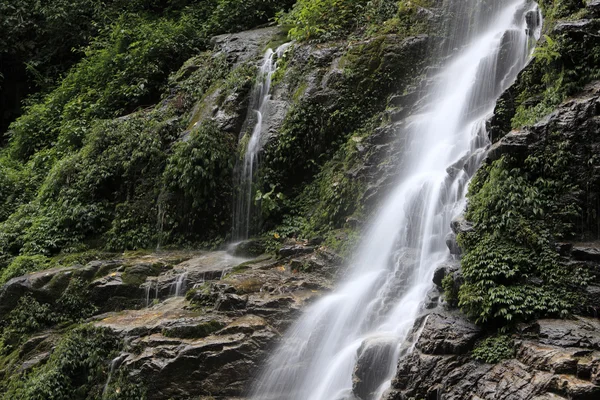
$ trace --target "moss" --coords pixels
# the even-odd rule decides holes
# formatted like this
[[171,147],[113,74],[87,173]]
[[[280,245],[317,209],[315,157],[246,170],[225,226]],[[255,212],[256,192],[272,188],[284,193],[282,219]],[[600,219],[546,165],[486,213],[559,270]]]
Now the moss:
[[83,252],[71,254],[60,254],[52,258],[53,265],[55,265],[67,267],[79,264],[84,265],[92,261],[113,259],[119,255],[116,253],[105,252],[97,249],[94,249]]
[[164,264],[160,263],[154,263],[150,265],[144,264],[129,265],[131,266],[126,267],[122,275],[122,279],[124,284],[131,286],[138,287],[146,281],[148,276],[158,276],[161,272]]
[[545,19],[544,28],[544,37],[534,53],[534,60],[521,75],[515,88],[511,89],[512,94],[515,98],[513,106],[503,111],[512,118],[512,129],[532,125],[548,114],[567,97],[582,89],[587,83],[600,78],[600,46],[593,34],[579,33],[561,33],[552,29],[561,20],[576,20],[584,17],[586,12],[584,3],[578,0],[565,0],[557,2],[541,2],[544,12]]
[[39,255],[34,256],[18,256],[3,270],[0,276],[0,285],[4,284],[12,278],[39,271],[47,269],[51,266],[51,260],[45,256]]
[[194,325],[186,325],[169,327],[162,330],[162,334],[167,337],[172,337],[188,339],[204,338],[221,329],[225,326],[221,321],[215,320],[204,322]]

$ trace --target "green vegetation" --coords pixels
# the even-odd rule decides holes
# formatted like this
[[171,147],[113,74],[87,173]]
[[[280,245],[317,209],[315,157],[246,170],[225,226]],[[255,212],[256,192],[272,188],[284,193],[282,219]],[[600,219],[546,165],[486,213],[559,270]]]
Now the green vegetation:
[[515,354],[514,342],[507,335],[499,335],[486,338],[478,343],[472,353],[473,358],[487,363],[494,364],[506,359],[514,358]]
[[[547,135],[543,142],[529,149],[527,156],[513,158],[505,157],[481,169],[476,175],[469,189],[469,202],[466,217],[474,223],[475,231],[459,235],[459,242],[464,251],[462,262],[464,281],[458,292],[459,307],[479,323],[496,325],[505,330],[516,322],[546,316],[566,316],[575,311],[585,309],[584,289],[590,278],[587,272],[564,263],[556,249],[555,241],[573,238],[585,230],[585,223],[581,221],[584,203],[576,199],[586,183],[575,165],[576,142],[557,131]],[[566,0],[555,2],[543,1],[546,35],[535,53],[535,59],[521,75],[515,86],[503,96],[496,109],[496,122],[500,121],[500,131],[506,133],[512,128],[534,124],[551,111],[569,95],[579,90],[587,83],[600,77],[600,48],[593,36],[582,31],[555,30],[556,23],[585,16],[584,3],[574,0]],[[449,289],[457,285],[445,282]]]
[[[222,106],[230,95],[246,96],[254,81],[255,67],[247,63],[234,69],[224,56],[205,52],[186,63],[178,73],[170,74],[193,55],[207,48],[212,35],[230,31],[237,31],[260,25],[291,3],[284,1],[240,0],[124,2],[115,1],[102,8],[94,1],[80,0],[71,9],[65,2],[53,2],[51,6],[23,0],[8,7],[0,19],[0,28],[24,38],[22,46],[39,46],[37,36],[43,34],[58,42],[56,29],[67,20],[71,25],[79,14],[86,16],[81,27],[73,26],[68,39],[48,46],[59,53],[68,45],[78,52],[59,66],[53,55],[18,53],[36,66],[36,76],[44,81],[45,90],[29,98],[22,116],[12,123],[0,146],[0,270],[12,265],[1,277],[2,281],[50,265],[40,255],[51,258],[57,254],[78,253],[94,248],[122,251],[170,244],[184,245],[206,241],[218,242],[229,226],[230,178],[233,163],[230,151],[235,145],[235,134],[222,132],[209,123],[196,124],[193,106],[218,91],[217,105]],[[13,43],[1,42],[0,53],[16,54],[23,49],[9,48]],[[179,143],[183,132],[192,126],[188,141]]]
[[344,35],[366,33],[370,35],[380,33],[396,33],[409,34],[420,33],[424,27],[424,23],[418,18],[417,10],[428,6],[429,0],[404,0],[400,1],[390,0],[298,0],[289,13],[280,15],[278,20],[281,24],[291,26],[289,33],[290,38],[297,40],[311,40],[322,41],[340,38]]
[[[54,399],[61,400],[82,399],[97,399],[102,398],[103,383],[108,379],[108,366],[112,358],[117,355],[122,344],[109,330],[88,326],[81,326],[73,329],[66,333],[59,342],[47,361],[43,364],[31,370],[14,374],[3,389],[2,399],[24,399],[39,400]],[[109,399],[137,400],[146,398],[144,391],[139,385],[128,381],[122,375],[110,386]]]
[[[299,95],[293,104],[278,135],[278,140],[266,143],[263,165],[260,172],[259,193],[263,214],[269,217],[264,227],[272,238],[280,241],[288,237],[314,237],[342,228],[348,228],[347,219],[352,215],[361,216],[361,201],[366,185],[360,178],[354,177],[350,171],[361,163],[357,150],[361,141],[386,121],[385,112],[390,95],[404,91],[420,73],[423,60],[421,51],[426,44],[403,47],[401,38],[382,36],[350,46],[339,62],[340,71],[328,86],[335,93],[314,93],[310,96]],[[297,77],[307,72],[288,66],[284,82],[291,87],[290,92],[306,87]],[[334,238],[341,232],[336,232],[326,236],[331,244],[340,242]],[[306,68],[312,67],[310,59]]]
[[515,160],[503,158],[479,170],[469,190],[469,202],[466,218],[474,223],[474,231],[459,235],[459,242],[464,252],[462,266],[465,282],[459,289],[459,306],[471,317],[480,323],[497,323],[502,325],[541,316],[566,316],[579,303],[581,290],[586,284],[586,274],[582,270],[568,267],[562,263],[554,245],[554,238],[568,236],[573,228],[572,219],[578,215],[578,210],[569,197],[574,188],[565,169],[569,162],[568,152],[563,151],[566,145],[562,142],[549,142],[540,153],[529,156],[521,169],[515,166]]
[[[525,70],[516,86],[510,90],[515,96],[514,103],[506,112],[512,115],[511,127],[517,129],[523,126],[532,125],[549,113],[568,96],[573,94],[582,89],[589,82],[600,78],[600,50],[594,32],[597,22],[592,21],[582,31],[554,30],[555,25],[563,21],[568,21],[578,18],[584,18],[586,13],[585,6],[581,0],[563,0],[559,1],[542,1],[541,5],[544,11],[544,29],[545,35],[535,51],[535,58],[532,64]],[[587,34],[582,32],[589,30]],[[507,125],[505,129],[511,128]]]
[[54,303],[43,303],[28,295],[21,297],[17,305],[7,316],[0,326],[0,354],[9,352],[23,343],[31,335],[42,330],[58,324],[68,324],[80,322],[93,315],[98,309],[90,303],[89,294],[86,283],[78,278],[72,278],[67,287]]

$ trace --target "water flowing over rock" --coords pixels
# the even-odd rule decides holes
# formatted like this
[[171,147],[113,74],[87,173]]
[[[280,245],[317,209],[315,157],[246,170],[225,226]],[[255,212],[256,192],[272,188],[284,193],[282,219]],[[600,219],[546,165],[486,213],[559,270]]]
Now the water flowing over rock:
[[[453,21],[446,21],[444,28],[448,35],[441,58],[447,60],[432,76],[419,110],[397,126],[396,135],[404,140],[400,176],[369,228],[345,279],[333,293],[311,306],[291,328],[252,389],[252,398],[258,400],[312,400],[349,399],[373,400],[381,398],[390,386],[399,354],[406,350],[405,338],[422,309],[436,268],[451,258],[446,243],[452,219],[463,211],[466,183],[483,159],[488,142],[485,126],[497,98],[516,78],[518,73],[526,64],[539,34],[541,17],[535,3],[522,0],[507,0],[491,2],[471,1],[448,1],[443,15],[452,15]],[[440,351],[464,352],[476,335],[476,329],[472,335],[459,333],[455,342],[443,338],[434,347]],[[459,169],[448,172],[449,167],[461,164]],[[376,374],[368,367],[375,365]]]
[[[253,185],[254,176],[258,166],[258,155],[266,139],[263,137],[264,125],[270,112],[270,93],[272,77],[278,67],[278,61],[292,43],[286,43],[278,47],[275,51],[270,48],[266,52],[257,77],[257,82],[254,92],[252,114],[248,116],[248,121],[254,121],[254,125],[250,134],[246,133],[247,146],[245,150],[244,157],[237,169],[239,175],[237,179],[238,189],[235,202],[233,235],[235,240],[243,240],[248,238],[252,224],[252,213],[255,200],[255,191]],[[240,143],[244,143],[243,137]]]

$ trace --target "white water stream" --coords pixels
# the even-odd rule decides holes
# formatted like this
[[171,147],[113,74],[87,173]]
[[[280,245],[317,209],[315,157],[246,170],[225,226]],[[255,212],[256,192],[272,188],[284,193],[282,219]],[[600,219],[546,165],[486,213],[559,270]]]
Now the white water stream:
[[[441,58],[447,59],[425,94],[425,106],[412,116],[405,131],[400,133],[408,138],[397,185],[372,222],[344,280],[335,291],[311,306],[289,330],[252,388],[252,398],[256,400],[379,400],[390,385],[401,349],[416,319],[423,310],[423,302],[432,285],[431,281],[435,269],[450,257],[445,240],[452,219],[464,211],[466,184],[483,159],[488,142],[485,124],[492,112],[497,98],[515,80],[518,73],[527,63],[539,34],[541,17],[535,2],[524,0],[446,0],[444,15],[449,17],[443,31],[448,33]],[[368,371],[359,389],[353,386],[353,376],[358,359],[363,364],[361,368]]]
[[264,143],[263,126],[263,118],[268,112],[269,101],[271,96],[270,92],[273,75],[277,69],[278,61],[283,55],[291,43],[285,43],[275,50],[269,49],[265,53],[262,64],[259,70],[257,82],[254,92],[254,107],[252,111],[255,115],[256,119],[251,135],[248,141],[242,164],[239,172],[237,192],[235,201],[233,235],[233,240],[243,240],[249,238],[252,222],[252,215],[255,192],[253,186],[254,175],[258,165],[258,155]]

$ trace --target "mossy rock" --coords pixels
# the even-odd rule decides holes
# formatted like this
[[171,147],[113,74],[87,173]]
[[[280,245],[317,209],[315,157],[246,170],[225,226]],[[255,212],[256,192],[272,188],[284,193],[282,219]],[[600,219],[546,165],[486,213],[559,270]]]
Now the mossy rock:
[[124,284],[132,286],[139,286],[145,282],[148,276],[157,276],[161,273],[163,265],[162,263],[155,263],[153,264],[138,264],[130,266],[126,268],[122,275],[122,279]]
[[221,321],[215,320],[211,320],[191,325],[178,325],[170,327],[167,327],[162,330],[162,334],[167,337],[171,337],[189,339],[204,338],[225,327],[225,324]]

